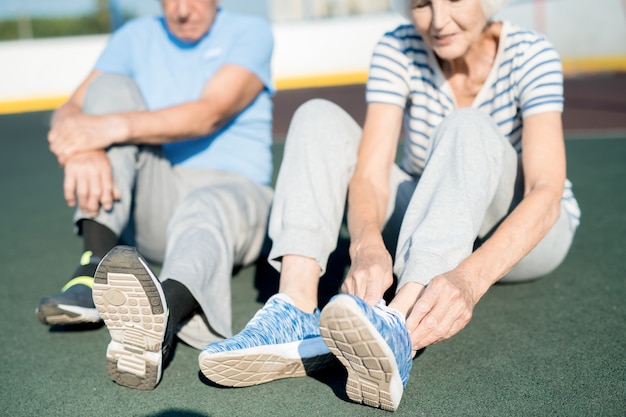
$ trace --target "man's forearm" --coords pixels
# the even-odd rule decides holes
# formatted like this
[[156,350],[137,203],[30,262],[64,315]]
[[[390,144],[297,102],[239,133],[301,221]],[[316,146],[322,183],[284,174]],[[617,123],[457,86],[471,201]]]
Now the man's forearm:
[[154,111],[131,112],[119,114],[124,118],[128,133],[124,142],[148,144],[163,144],[205,136],[217,131],[221,124],[219,116],[204,103],[197,101],[180,104],[176,106]]

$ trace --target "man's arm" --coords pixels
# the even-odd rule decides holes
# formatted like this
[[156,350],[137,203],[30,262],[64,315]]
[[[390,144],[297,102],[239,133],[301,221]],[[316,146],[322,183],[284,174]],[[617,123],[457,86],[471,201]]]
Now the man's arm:
[[238,65],[227,64],[218,70],[204,88],[198,100],[188,102],[155,111],[142,111],[93,116],[83,114],[75,110],[77,106],[82,106],[82,100],[86,86],[84,82],[79,88],[76,94],[59,111],[59,122],[54,124],[49,136],[50,148],[62,165],[73,156],[81,152],[106,148],[112,145],[126,143],[160,144],[204,136],[216,131],[233,117],[247,107],[265,87],[260,79],[252,72]]
[[[100,206],[107,210],[111,209],[114,201],[120,198],[119,192],[114,183],[110,164],[104,150],[96,150],[79,154],[65,163],[64,168],[65,173],[63,187],[65,200],[70,207],[78,206],[83,212],[90,216],[95,216]],[[76,89],[69,99],[54,112],[51,119],[51,129],[47,137],[55,134],[60,126],[77,117],[83,115],[83,102],[86,90],[91,81],[101,74],[97,71],[93,71],[87,77]]]
[[151,112],[134,112],[125,114],[128,131],[127,137],[121,142],[159,144],[203,136],[213,133],[223,126],[234,116],[246,108],[258,95],[265,87],[260,79],[252,72],[238,65],[227,64],[220,68],[207,84],[198,100]]

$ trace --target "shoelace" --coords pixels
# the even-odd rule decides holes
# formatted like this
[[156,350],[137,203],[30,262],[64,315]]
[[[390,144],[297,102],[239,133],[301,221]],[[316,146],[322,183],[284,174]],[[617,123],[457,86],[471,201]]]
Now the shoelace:
[[373,306],[373,308],[377,315],[378,316],[391,326],[394,324],[392,316],[399,320],[403,324],[405,323],[405,319],[403,315],[397,310],[393,308],[387,306],[385,299],[381,299],[378,303]]

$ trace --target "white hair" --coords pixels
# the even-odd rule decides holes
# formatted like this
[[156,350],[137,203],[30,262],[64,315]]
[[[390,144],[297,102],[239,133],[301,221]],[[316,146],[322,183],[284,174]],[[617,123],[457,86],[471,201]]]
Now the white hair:
[[[495,15],[499,11],[504,7],[508,0],[481,0],[481,4],[485,15],[488,20]],[[399,13],[408,19],[410,19],[411,15],[411,0],[391,0],[393,10]]]
[[486,17],[489,19],[497,13],[504,7],[508,0],[481,0],[482,7]]

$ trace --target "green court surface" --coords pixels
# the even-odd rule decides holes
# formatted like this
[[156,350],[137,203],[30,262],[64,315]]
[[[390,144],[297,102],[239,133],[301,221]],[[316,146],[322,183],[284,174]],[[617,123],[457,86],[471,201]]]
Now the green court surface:
[[[579,137],[567,140],[568,172],[582,209],[582,221],[571,252],[562,266],[541,280],[523,284],[494,286],[478,305],[468,327],[452,339],[428,348],[414,361],[411,378],[396,416],[624,416],[626,412],[626,191],[626,134],[613,138]],[[104,354],[109,338],[106,328],[83,331],[51,331],[37,322],[34,311],[40,297],[57,292],[75,267],[82,245],[72,231],[71,214],[62,197],[62,172],[47,149],[46,134],[50,112],[0,116],[0,281],[0,332],[2,351],[0,357],[0,416],[185,416],[348,416],[393,415],[389,413],[348,402],[344,389],[345,375],[339,366],[309,377],[283,380],[249,388],[229,389],[206,385],[200,378],[196,350],[180,343],[159,387],[149,392],[132,390],[112,383],[106,375]],[[234,330],[239,331],[261,305],[253,267],[248,267],[233,277]],[[280,161],[282,144],[275,144],[276,163]]]

